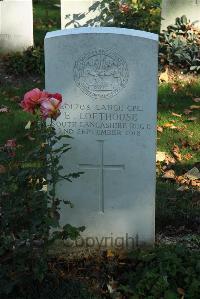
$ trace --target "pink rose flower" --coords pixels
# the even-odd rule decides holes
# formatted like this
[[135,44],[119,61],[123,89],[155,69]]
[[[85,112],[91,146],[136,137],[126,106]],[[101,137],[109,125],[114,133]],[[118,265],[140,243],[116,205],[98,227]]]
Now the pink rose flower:
[[16,147],[16,139],[9,139],[11,140],[7,140],[5,146],[5,147],[9,148],[13,148]]
[[48,97],[48,93],[37,88],[34,89],[28,92],[24,95],[24,98],[21,103],[21,108],[22,106],[23,110],[31,113],[35,113],[36,109],[40,106],[41,101],[42,101]]
[[128,4],[121,4],[119,7],[120,12],[124,13],[128,13],[130,9],[130,8]]
[[62,98],[62,97],[58,99],[58,98],[53,97],[51,98],[45,99],[41,102],[41,106],[40,107],[42,116],[44,119],[51,118],[55,120],[56,120],[59,115],[60,115],[60,111],[59,109],[61,104]]
[[57,119],[57,118],[60,114],[60,113],[59,109],[62,101],[62,95],[58,93],[56,93],[52,94],[45,91],[41,91],[40,89],[36,88],[26,93],[22,102],[21,101],[21,106],[23,110],[34,114],[36,111],[40,109],[41,113],[41,115],[44,119],[49,118]]
[[4,146],[6,150],[6,153],[7,151],[9,157],[15,157],[16,155],[15,151],[16,145],[16,139],[9,139],[11,140],[7,140]]
[[49,93],[48,94],[49,99],[50,98],[54,98],[58,100],[58,102],[59,100],[61,104],[62,100],[62,95],[58,93],[53,94]]

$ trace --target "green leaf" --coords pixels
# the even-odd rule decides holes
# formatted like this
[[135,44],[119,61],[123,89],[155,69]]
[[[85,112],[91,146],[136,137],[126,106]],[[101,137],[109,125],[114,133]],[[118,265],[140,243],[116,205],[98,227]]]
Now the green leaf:
[[164,295],[164,299],[179,299],[179,298],[178,294],[173,291],[169,290],[167,291],[166,291]]

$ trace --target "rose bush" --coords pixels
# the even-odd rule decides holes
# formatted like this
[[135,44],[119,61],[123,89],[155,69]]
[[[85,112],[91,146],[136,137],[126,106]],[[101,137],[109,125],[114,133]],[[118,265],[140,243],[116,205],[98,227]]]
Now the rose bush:
[[[97,13],[96,17],[86,22],[86,26],[90,25],[91,26],[97,25],[97,24],[102,26],[121,27],[140,30],[148,31],[156,33],[160,33],[161,13],[160,6],[161,0],[103,0],[97,1],[89,8],[89,11],[94,11],[99,10],[100,14]],[[82,18],[83,22],[86,14],[78,14],[73,16],[73,19],[69,21],[66,25],[66,27],[72,24],[76,27],[79,27],[79,23]]]
[[[65,134],[57,136],[54,126],[54,122],[60,114],[60,109],[62,101],[62,96],[57,93],[53,94],[40,90],[36,88],[26,93],[20,105],[26,113],[34,114],[34,120],[30,121],[25,127],[23,136],[27,136],[27,130],[29,131],[28,135],[34,142],[34,147],[27,149],[18,143],[17,139],[11,139],[6,141],[4,145],[0,147],[0,259],[0,298],[7,298],[10,293],[23,294],[23,290],[27,290],[29,285],[38,284],[43,280],[47,271],[47,259],[48,247],[57,237],[61,238],[76,237],[83,228],[75,228],[68,224],[63,227],[59,226],[59,207],[61,202],[72,207],[71,202],[65,198],[58,198],[56,192],[56,186],[59,181],[63,180],[67,180],[71,182],[73,178],[79,177],[81,173],[75,173],[65,174],[59,158],[70,149],[70,145],[62,140],[66,140],[70,137]],[[46,118],[50,119],[50,122],[46,123]],[[53,227],[54,233],[50,233]]]
[[129,12],[131,9],[130,5],[126,4],[121,4],[120,2],[119,7],[119,11],[122,13],[129,13]]

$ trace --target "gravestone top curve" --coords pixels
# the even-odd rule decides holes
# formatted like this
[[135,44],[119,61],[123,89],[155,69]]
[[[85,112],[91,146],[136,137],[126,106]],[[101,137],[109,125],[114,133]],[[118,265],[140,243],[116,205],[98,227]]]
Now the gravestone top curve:
[[158,35],[153,33],[142,31],[131,29],[122,28],[108,27],[84,27],[80,28],[76,28],[60,30],[55,31],[47,33],[45,39],[50,38],[58,37],[68,35],[87,34],[111,34],[126,35],[143,38],[158,41]]

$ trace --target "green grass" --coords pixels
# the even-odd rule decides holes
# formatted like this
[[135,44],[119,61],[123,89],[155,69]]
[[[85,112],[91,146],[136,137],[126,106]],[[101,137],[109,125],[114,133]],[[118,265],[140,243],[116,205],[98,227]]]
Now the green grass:
[[170,226],[178,229],[179,227],[183,226],[187,229],[192,229],[195,233],[198,229],[200,218],[199,220],[200,210],[200,204],[196,205],[195,199],[198,195],[198,193],[191,190],[185,191],[183,192],[177,191],[178,186],[174,183],[157,178],[156,206],[156,232],[162,232],[167,231],[168,227]]
[[[200,127],[199,110],[193,110],[192,114],[186,115],[184,114],[184,110],[189,108],[192,105],[199,105],[192,100],[195,98],[200,97],[200,79],[192,84],[186,84],[176,92],[173,92],[171,84],[162,84],[159,88],[158,115],[158,125],[163,126],[168,123],[170,123],[179,128],[184,128],[181,131],[165,128],[162,133],[158,133],[158,140],[157,151],[163,151],[172,156],[172,149],[175,144],[179,146],[183,159],[179,161],[172,167],[177,175],[182,175],[194,167],[196,162],[200,161],[200,153],[194,146],[200,142]],[[176,182],[164,181],[159,174],[157,180],[156,214],[157,231],[163,230],[168,226],[173,226],[178,227],[182,225],[193,229],[200,224],[196,220],[200,212],[200,201],[197,205],[193,202],[196,196],[196,192],[190,188],[190,190],[182,192],[176,190],[181,187],[175,183]],[[181,145],[184,140],[190,145],[183,149]],[[191,154],[192,158],[188,160],[183,157],[187,154]],[[191,117],[197,117],[196,121],[190,121],[187,119]],[[181,115],[181,118],[171,114],[174,113]]]
[[53,0],[51,5],[47,5],[45,1],[39,3],[35,3],[34,6],[33,14],[34,18],[34,37],[35,45],[38,46],[38,45],[42,46],[43,44],[44,38],[47,32],[57,30],[61,28],[60,12],[60,8],[57,7],[52,4],[60,4],[60,0]]
[[18,143],[23,145],[29,142],[24,136],[24,128],[28,121],[34,118],[30,114],[23,112],[19,104],[20,100],[22,100],[25,92],[31,89],[37,87],[31,82],[27,83],[22,83],[20,87],[16,87],[9,85],[0,88],[0,107],[7,107],[10,111],[7,113],[0,113],[0,132],[1,130],[0,139],[0,143],[1,145],[5,144],[6,140],[16,138]]
[[[162,136],[158,141],[158,150],[163,151],[167,151],[169,154],[174,143],[180,144],[180,140],[190,141],[195,144],[200,140],[199,124],[200,120],[199,115],[199,110],[195,110],[189,115],[184,115],[184,109],[188,109],[192,105],[198,105],[192,100],[195,98],[200,97],[200,81],[190,85],[188,84],[176,93],[174,93],[170,85],[161,85],[159,89],[158,117],[158,125],[162,126],[167,123],[172,123],[178,127],[183,128],[183,132],[178,132],[169,128],[164,129]],[[192,116],[199,118],[194,121],[188,121],[188,118]],[[173,116],[172,112],[177,114],[182,115],[181,117]],[[191,133],[194,136],[190,137]],[[184,125],[186,127],[184,130]],[[160,135],[157,136],[160,137]]]
[[[200,80],[191,85],[187,85],[181,89],[176,93],[173,92],[170,85],[161,85],[159,89],[158,116],[158,125],[163,126],[166,124],[172,124],[179,129],[164,128],[164,130],[162,133],[158,133],[158,144],[157,142],[158,151],[163,151],[168,154],[172,154],[172,149],[174,145],[178,145],[183,158],[181,162],[176,162],[175,168],[178,172],[177,174],[181,175],[183,170],[192,167],[195,163],[199,161],[200,157],[199,151],[195,150],[196,146],[199,142],[200,138],[200,117],[199,110],[194,110],[191,114],[187,115],[183,114],[185,109],[189,109],[191,105],[199,105],[192,100],[195,98],[200,97]],[[191,154],[192,158],[188,160],[184,158],[186,154]],[[182,142],[187,142],[189,146],[182,148],[182,147]],[[197,117],[193,122],[188,119],[192,117]],[[172,113],[176,113],[182,117],[173,116]]]

